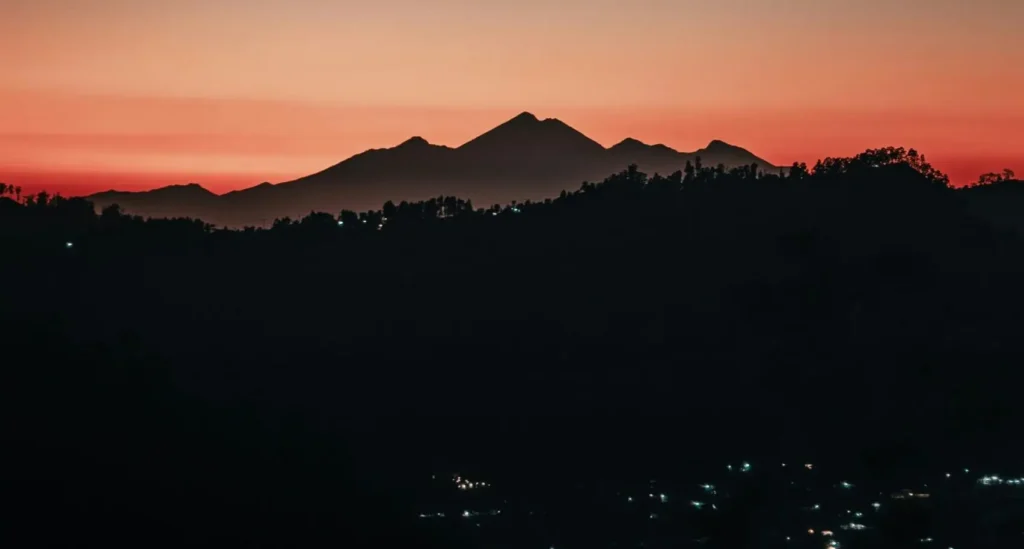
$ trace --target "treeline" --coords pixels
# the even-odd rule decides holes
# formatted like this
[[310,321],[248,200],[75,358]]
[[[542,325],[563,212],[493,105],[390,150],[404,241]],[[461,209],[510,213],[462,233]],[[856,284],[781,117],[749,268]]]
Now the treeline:
[[[455,218],[461,219],[512,214],[549,213],[551,209],[578,206],[584,198],[591,204],[627,199],[682,201],[711,183],[719,192],[723,186],[757,180],[761,186],[786,185],[788,191],[801,190],[803,184],[826,183],[835,178],[872,176],[864,170],[901,166],[913,169],[920,178],[936,188],[949,188],[948,177],[932,167],[916,150],[899,148],[869,150],[853,158],[828,158],[819,161],[809,170],[806,164],[798,163],[776,174],[763,171],[756,165],[742,166],[727,170],[724,165],[704,167],[698,157],[695,164],[687,163],[684,169],[666,176],[655,174],[649,177],[634,166],[599,183],[585,182],[574,192],[563,191],[559,197],[543,201],[494,205],[487,208],[474,208],[471,201],[452,196],[442,196],[418,202],[386,202],[380,210],[360,212],[345,210],[336,215],[314,211],[302,219],[279,218],[269,230],[297,234],[328,233],[336,235],[340,226],[350,235],[373,231],[421,228],[423,223]],[[187,243],[199,233],[233,233],[232,229],[218,229],[197,219],[146,219],[126,213],[116,203],[95,216],[86,200],[75,198],[70,199],[44,192],[22,196],[20,187],[0,183],[0,197],[8,196],[4,212],[5,225],[12,231],[20,224],[33,224],[34,229],[44,229],[46,233],[21,231],[19,241],[28,237],[39,240],[55,234],[63,234],[69,238],[87,236],[97,232],[109,237],[111,233],[146,232],[148,237],[164,234],[177,234]],[[988,187],[1005,182],[1014,183],[1012,170],[984,174],[969,188]],[[240,231],[246,235],[265,233],[267,229],[248,227]],[[627,202],[614,207],[631,207]]]

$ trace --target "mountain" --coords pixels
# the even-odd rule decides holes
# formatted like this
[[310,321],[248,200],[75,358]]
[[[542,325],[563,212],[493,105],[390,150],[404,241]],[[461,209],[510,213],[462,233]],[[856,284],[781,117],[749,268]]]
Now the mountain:
[[490,166],[501,166],[506,168],[525,165],[564,166],[592,160],[604,153],[604,147],[573,128],[556,119],[538,120],[533,114],[524,113],[462,145],[458,150],[465,159]]
[[276,184],[265,183],[218,196],[195,184],[168,187],[140,193],[110,191],[88,196],[99,209],[115,202],[131,213],[150,217],[195,216],[217,225],[234,226],[266,226],[278,217],[300,217],[312,211],[338,212],[343,209],[360,211],[379,208],[385,201],[420,200],[440,195],[456,195],[473,200],[478,206],[554,197],[564,190],[575,190],[584,181],[596,181],[633,163],[648,173],[670,174],[699,156],[705,165],[723,164],[730,167],[755,163],[766,170],[778,168],[744,149],[714,139],[707,147],[693,152],[680,152],[661,144],[649,145],[630,137],[608,149],[558,119],[540,119],[527,111],[456,148],[432,144],[417,135],[392,148],[366,150],[319,172],[295,180]]
[[126,211],[152,217],[179,217],[184,215],[204,218],[208,215],[216,215],[219,198],[216,194],[195,183],[191,183],[184,185],[173,185],[142,192],[128,192],[111,190],[94,194],[88,197],[99,208],[112,204],[116,204]]

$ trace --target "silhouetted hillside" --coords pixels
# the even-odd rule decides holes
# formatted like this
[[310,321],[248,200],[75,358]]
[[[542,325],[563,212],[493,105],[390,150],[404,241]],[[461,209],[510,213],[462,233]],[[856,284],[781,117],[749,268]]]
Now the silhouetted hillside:
[[[910,468],[941,471],[1013,456],[1024,411],[1019,405],[1024,239],[1001,225],[1019,182],[1002,181],[956,190],[915,151],[889,148],[775,171],[690,165],[664,176],[648,176],[635,165],[547,200],[480,209],[455,196],[385,203],[377,209],[276,220],[270,229],[222,230],[196,219],[148,220],[78,199],[43,196],[0,198],[0,334],[4,335],[2,405],[13,423],[4,434],[20,482],[10,484],[22,510],[10,523],[49,539],[98,540],[136,525],[154,539],[279,544],[325,538],[344,545],[396,540],[405,547],[457,543],[407,520],[421,491],[414,481],[435,472],[485,468],[511,485],[538,485],[540,475],[562,479],[552,491],[583,478],[607,481],[617,475],[679,475],[695,463],[720,463],[737,455],[771,461],[781,454],[847,466],[873,476]],[[754,511],[777,503],[754,485],[726,514],[693,519],[706,547],[730,548],[754,543]],[[891,523],[877,533],[896,547],[916,530]],[[418,154],[432,146],[415,139],[403,147]],[[568,512],[577,526],[594,521]],[[392,148],[366,157],[405,153]]]
[[1024,236],[1024,181],[1008,179],[985,185],[973,186],[965,190],[969,205],[976,214],[990,220],[995,226],[1012,230]]
[[557,119],[539,120],[525,112],[455,149],[431,144],[416,136],[393,148],[368,150],[317,173],[293,181],[270,186],[266,184],[220,196],[207,194],[171,197],[162,192],[136,193],[102,193],[88,197],[100,208],[117,202],[130,213],[151,217],[197,217],[219,226],[267,226],[277,217],[300,217],[312,211],[336,212],[345,209],[359,211],[375,207],[387,200],[417,201],[440,195],[455,195],[483,205],[549,198],[577,187],[581,181],[596,179],[632,163],[651,173],[671,174],[699,157],[708,167],[722,164],[727,168],[755,163],[762,170],[776,171],[774,166],[743,149],[714,140],[706,148],[690,153],[681,153],[663,145],[648,146],[630,138],[608,149]]
[[183,212],[188,212],[188,216],[205,218],[215,214],[219,196],[195,183],[185,185],[175,185],[154,189],[149,191],[131,192],[111,190],[92,195],[89,200],[99,205],[117,204],[127,211],[145,211],[145,216],[161,218],[181,217]]

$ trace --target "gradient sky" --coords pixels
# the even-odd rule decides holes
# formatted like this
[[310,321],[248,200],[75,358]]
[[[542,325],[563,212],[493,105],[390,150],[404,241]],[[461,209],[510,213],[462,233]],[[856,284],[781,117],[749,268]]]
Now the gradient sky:
[[0,0],[0,181],[76,195],[112,188],[131,190],[194,180],[217,192],[311,173],[368,148],[392,146],[415,134],[454,147],[522,111],[559,118],[607,146],[628,136],[694,151],[714,138],[740,145],[776,164],[853,154],[869,147],[900,145],[919,149],[958,183],[974,180],[980,172],[1010,168],[1024,174],[1024,0],[478,0]]

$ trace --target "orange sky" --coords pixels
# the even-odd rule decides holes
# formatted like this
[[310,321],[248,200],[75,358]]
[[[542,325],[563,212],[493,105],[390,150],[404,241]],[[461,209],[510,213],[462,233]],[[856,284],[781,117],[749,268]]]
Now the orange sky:
[[1024,173],[1024,44],[1017,25],[1024,19],[1024,2],[1017,0],[484,0],[377,0],[369,4],[340,0],[0,0],[0,181],[76,195],[111,188],[136,189],[195,180],[217,192],[311,173],[367,148],[392,146],[415,134],[440,144],[457,145],[524,110],[561,119],[608,146],[628,136],[689,151],[723,138],[780,165],[888,145],[916,146],[959,183],[1005,167]]

